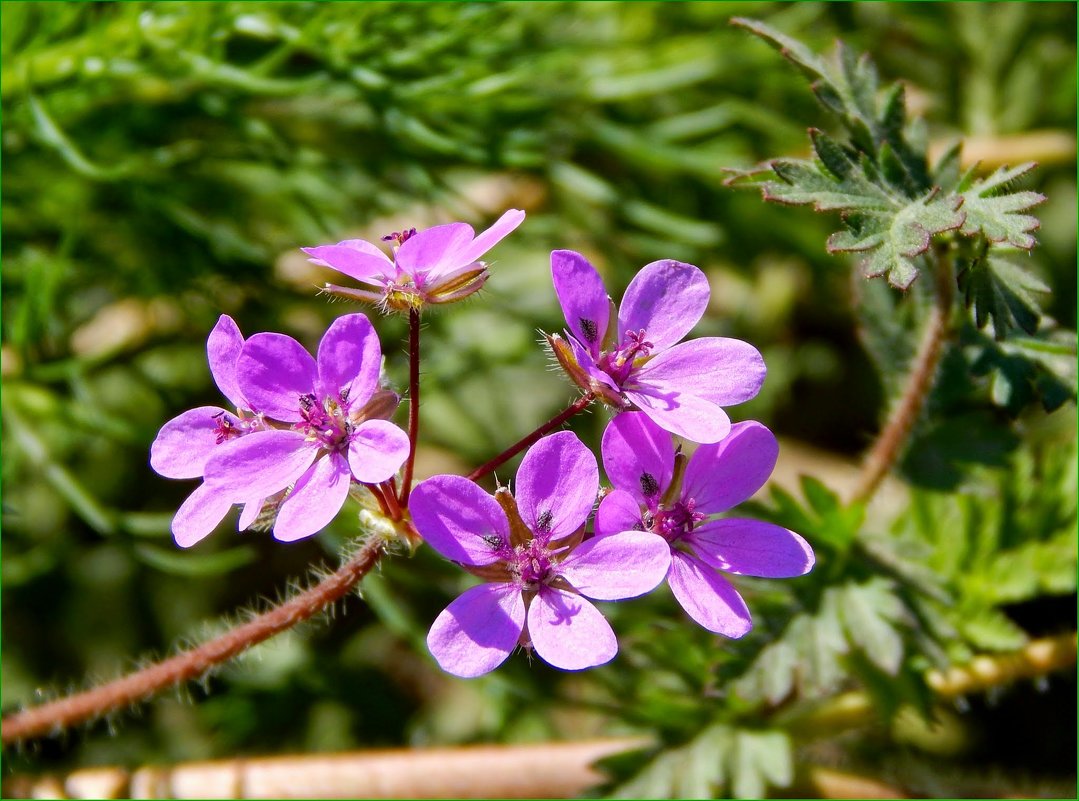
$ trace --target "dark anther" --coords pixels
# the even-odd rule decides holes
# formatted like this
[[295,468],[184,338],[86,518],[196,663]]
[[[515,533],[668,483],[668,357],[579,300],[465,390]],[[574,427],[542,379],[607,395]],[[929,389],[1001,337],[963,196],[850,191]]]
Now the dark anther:
[[652,474],[646,472],[641,474],[640,479],[640,484],[642,492],[646,497],[650,497],[658,493],[659,489],[658,482]]
[[585,336],[589,343],[593,343],[596,341],[598,332],[597,325],[593,320],[584,318],[579,318],[579,324]]
[[538,517],[536,525],[539,532],[545,533],[549,533],[550,531],[553,519],[553,513],[549,510],[544,510]]
[[309,412],[313,407],[315,403],[315,399],[314,395],[310,393],[307,393],[300,396],[299,401],[302,411]]

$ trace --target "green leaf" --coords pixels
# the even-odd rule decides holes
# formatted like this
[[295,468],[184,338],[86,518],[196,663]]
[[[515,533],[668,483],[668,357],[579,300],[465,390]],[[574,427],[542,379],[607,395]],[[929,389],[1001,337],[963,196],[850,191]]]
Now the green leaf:
[[959,622],[962,633],[977,649],[996,651],[1009,651],[1018,649],[1026,643],[1028,638],[1024,631],[998,610],[990,609],[982,609],[963,615]]
[[785,732],[773,730],[767,731],[739,730],[736,734],[730,759],[730,785],[731,795],[736,798],[765,798],[770,786],[783,788],[789,786],[793,778],[793,762],[790,738]]
[[1032,293],[1050,293],[1049,287],[1011,260],[994,253],[984,258],[976,259],[965,269],[958,274],[959,286],[964,295],[967,308],[973,307],[976,327],[983,328],[991,318],[996,338],[1003,339],[1011,330],[1018,328],[1031,335],[1036,332],[1041,316],[1040,305],[1031,297]]
[[135,545],[135,552],[139,559],[148,565],[164,573],[184,577],[218,576],[226,574],[254,561],[257,555],[256,549],[249,546],[242,546],[215,553],[205,554],[194,554],[145,543]]
[[911,202],[886,214],[865,214],[847,219],[848,229],[834,234],[828,239],[827,248],[829,252],[866,252],[870,254],[863,262],[862,269],[866,277],[887,276],[889,283],[899,289],[907,290],[920,273],[914,258],[928,251],[933,235],[958,228],[964,222],[955,198],[930,195],[919,201]]
[[975,375],[989,375],[991,379],[991,399],[1014,416],[1032,402],[1039,401],[1046,411],[1053,411],[1065,403],[1076,399],[1078,390],[1076,357],[1077,351],[1076,333],[1053,325],[1044,327],[1033,336],[1013,335],[1002,341],[996,341],[972,329],[964,333],[964,338],[971,346],[971,372]]
[[1014,168],[1002,167],[985,179],[976,182],[968,189],[962,192],[963,204],[962,209],[967,217],[959,232],[966,236],[983,235],[991,242],[1008,244],[1018,248],[1029,250],[1035,246],[1037,240],[1029,233],[1041,226],[1036,217],[1019,213],[1040,204],[1046,199],[1044,195],[1032,191],[1008,192],[1010,185],[1035,168],[1036,164],[1028,163]]
[[904,643],[896,626],[906,623],[909,616],[901,600],[895,593],[893,584],[885,579],[875,578],[861,585],[848,585],[840,591],[839,612],[847,635],[852,644],[860,648],[869,661],[890,675],[897,675],[902,664],[904,653]]

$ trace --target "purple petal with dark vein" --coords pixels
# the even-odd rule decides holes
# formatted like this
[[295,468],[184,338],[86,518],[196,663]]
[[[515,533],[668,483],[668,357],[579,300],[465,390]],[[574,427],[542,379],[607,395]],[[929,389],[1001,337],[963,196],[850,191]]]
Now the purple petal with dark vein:
[[697,324],[708,304],[710,292],[707,277],[695,266],[672,260],[661,260],[647,265],[633,278],[623,297],[619,311],[618,328],[619,343],[624,342],[627,332],[645,330],[647,341],[653,343],[653,352],[663,351],[678,342]]
[[732,518],[710,522],[698,527],[685,540],[701,560],[715,568],[731,573],[766,578],[789,578],[804,575],[812,569],[815,559],[812,549],[802,537],[787,529],[771,523],[749,519]]
[[231,495],[237,502],[254,498],[267,497],[284,489],[297,480],[311,464],[319,450],[317,444],[308,441],[302,433],[292,431],[272,430],[252,433],[221,446],[206,464],[205,476],[208,483]]
[[567,250],[556,250],[551,253],[551,271],[554,288],[565,317],[569,330],[576,339],[587,348],[593,359],[599,358],[600,348],[609,324],[610,303],[604,284],[598,272],[581,254]]
[[358,313],[343,316],[336,319],[323,336],[318,348],[317,365],[319,377],[319,399],[331,397],[339,401],[347,397],[346,408],[365,403],[377,388],[381,366],[381,351],[378,336],[368,318],[363,314]]
[[[489,228],[480,234],[468,245],[456,252],[451,263],[448,263],[446,269],[456,269],[473,263],[479,260],[482,256],[521,224],[525,218],[525,211],[512,209],[507,211]],[[445,276],[431,275],[432,279]]]
[[643,503],[656,503],[669,485],[673,475],[675,452],[670,433],[657,425],[646,415],[639,411],[618,414],[608,425],[603,435],[601,449],[605,472],[615,488],[629,492]]
[[237,409],[249,408],[239,385],[237,373],[237,364],[244,341],[243,337],[235,321],[227,315],[221,315],[207,338],[207,352],[209,367],[215,382],[222,393]]
[[530,639],[537,654],[554,667],[571,671],[587,669],[609,662],[617,653],[618,647],[613,630],[598,609],[587,600],[579,596],[545,587],[541,587],[529,606],[527,619]]
[[406,460],[409,450],[409,442],[407,434],[400,428],[389,421],[373,419],[365,421],[356,428],[351,437],[348,449],[348,463],[356,480],[364,483],[375,484],[385,481],[392,477]]
[[667,574],[671,561],[670,548],[665,539],[650,532],[628,531],[613,535],[590,539],[581,544],[559,566],[559,572],[582,595],[598,600],[616,600],[635,597],[648,593],[661,583]]
[[543,437],[527,451],[518,470],[514,486],[514,495],[522,520],[537,536],[555,539],[569,535],[585,523],[594,505],[598,491],[598,466],[594,455],[572,432],[564,431]]
[[396,265],[414,278],[420,277],[432,270],[437,276],[437,271],[457,266],[457,254],[472,242],[474,234],[472,227],[463,223],[451,223],[426,229],[407,239],[397,252]]
[[525,609],[521,591],[510,584],[484,584],[470,589],[457,598],[437,617],[428,634],[427,643],[429,650],[444,671],[463,678],[473,678],[484,674],[499,666],[510,654],[516,646],[524,626]]
[[760,354],[752,345],[733,338],[707,337],[684,342],[660,354],[633,373],[633,380],[645,384],[677,387],[721,406],[733,405],[749,400],[758,394],[766,375],[766,367]]
[[634,390],[624,390],[625,397],[661,428],[697,443],[715,442],[724,438],[730,432],[730,421],[723,409],[713,403],[685,392],[680,388],[667,385],[638,385]]
[[606,495],[600,503],[594,521],[594,528],[596,537],[602,537],[628,531],[643,530],[642,512],[640,503],[633,495],[625,491],[616,489]]
[[671,568],[667,578],[675,598],[692,619],[707,630],[732,638],[740,638],[752,629],[752,621],[749,611],[740,595],[731,584],[705,563],[682,552],[676,551],[672,555]]
[[315,534],[331,522],[340,510],[347,497],[351,480],[351,474],[346,460],[339,453],[330,453],[319,458],[296,483],[293,489],[281,504],[273,530],[274,539],[284,542],[292,542]]
[[778,442],[772,433],[763,425],[755,421],[744,421],[733,425],[728,436],[719,442],[700,446],[687,463],[682,492],[683,497],[693,497],[699,512],[709,515],[721,513],[752,497],[766,482],[774,469],[778,456]]
[[316,263],[326,266],[357,280],[376,285],[381,284],[383,278],[393,276],[395,272],[392,260],[382,251],[372,244],[363,240],[347,240],[336,244],[300,249]]
[[590,352],[576,340],[575,336],[569,335],[565,340],[569,345],[576,361],[590,383],[582,388],[590,391],[594,391],[613,401],[621,399],[621,389],[608,374],[599,368]]
[[191,493],[178,509],[173,519],[171,527],[175,541],[180,547],[189,548],[211,534],[222,521],[232,507],[233,503],[228,495],[203,483]]
[[509,524],[498,502],[474,483],[460,476],[442,475],[430,478],[416,486],[410,495],[409,507],[416,530],[430,546],[445,558],[467,565],[489,565],[500,560],[500,552],[509,547]]
[[243,347],[237,368],[241,390],[254,409],[271,418],[285,422],[298,422],[302,419],[299,397],[315,391],[318,374],[316,362],[300,343],[286,335],[274,333],[258,333],[249,338]]
[[151,446],[150,455],[150,466],[163,477],[178,479],[195,478],[203,475],[206,462],[218,446],[218,425],[224,421],[236,426],[240,424],[239,418],[219,407],[205,406],[187,411],[167,422],[161,429]]

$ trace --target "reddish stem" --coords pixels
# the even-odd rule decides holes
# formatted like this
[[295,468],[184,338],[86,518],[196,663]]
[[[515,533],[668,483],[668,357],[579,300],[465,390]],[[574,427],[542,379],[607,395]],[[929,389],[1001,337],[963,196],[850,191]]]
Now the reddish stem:
[[398,499],[401,507],[406,507],[410,493],[418,438],[419,418],[419,406],[420,318],[418,310],[410,308],[409,317],[409,413],[408,434],[410,447],[402,478],[402,483]]
[[57,733],[71,726],[133,704],[167,687],[194,679],[251,647],[312,617],[347,594],[375,565],[382,553],[383,542],[375,541],[362,548],[354,557],[325,580],[245,624],[181,654],[93,689],[11,714],[2,720],[2,741],[5,745],[30,738]]
[[479,467],[466,477],[470,480],[475,481],[492,471],[557,427],[561,425],[588,406],[595,397],[594,393],[590,392],[579,398],[568,407],[512,446]]

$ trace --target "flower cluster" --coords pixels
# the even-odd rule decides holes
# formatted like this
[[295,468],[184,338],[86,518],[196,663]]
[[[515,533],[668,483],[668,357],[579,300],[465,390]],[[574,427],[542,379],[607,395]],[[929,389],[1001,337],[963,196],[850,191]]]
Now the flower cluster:
[[[580,670],[609,662],[618,650],[615,633],[592,601],[624,600],[650,592],[665,580],[690,618],[711,632],[741,638],[753,625],[741,595],[722,573],[777,578],[802,575],[813,567],[813,551],[800,535],[770,523],[722,516],[761,488],[775,467],[779,446],[769,430],[755,421],[732,424],[723,408],[755,397],[766,375],[763,359],[754,347],[737,339],[707,337],[681,342],[705,312],[709,299],[708,279],[697,267],[672,260],[652,262],[631,281],[619,307],[608,296],[597,270],[577,252],[556,250],[551,257],[552,278],[568,329],[546,339],[559,364],[586,395],[561,415],[484,467],[492,470],[530,442],[513,485],[489,494],[468,478],[439,474],[410,489],[418,427],[419,313],[426,305],[453,302],[479,290],[489,275],[481,256],[520,224],[525,214],[511,209],[479,237],[463,222],[395,233],[392,257],[363,239],[306,249],[313,261],[352,276],[368,288],[327,287],[330,292],[410,314],[410,435],[390,422],[400,398],[380,385],[381,347],[370,321],[363,314],[342,315],[327,329],[315,359],[292,337],[267,332],[244,339],[233,321],[224,315],[209,337],[210,372],[236,411],[201,406],[165,424],[151,450],[151,464],[162,476],[204,479],[177,513],[172,527],[178,544],[187,548],[211,532],[234,504],[242,504],[241,530],[267,509],[275,515],[274,537],[285,542],[311,536],[331,521],[355,484],[366,486],[409,539],[417,537],[482,581],[452,602],[435,620],[426,642],[443,669],[464,678],[487,674],[521,645],[559,669]],[[612,488],[601,494],[597,459],[574,434],[565,431],[539,437],[597,398],[616,413],[602,437],[602,461]],[[700,444],[688,459],[676,437]],[[405,465],[400,491],[393,477]]]
[[183,505],[172,523],[177,544],[187,548],[211,533],[234,503],[244,503],[239,528],[248,528],[268,501],[276,508],[275,539],[289,541],[311,536],[325,526],[341,509],[353,481],[373,485],[391,478],[404,462],[410,446],[405,432],[388,421],[399,405],[396,394],[380,388],[381,348],[373,327],[363,313],[338,317],[321,340],[316,361],[293,337],[271,333],[256,334],[244,342],[234,321],[224,315],[210,336],[208,347],[211,369],[219,388],[237,408],[236,414],[213,407],[201,407],[183,414],[164,425],[151,449],[151,467],[172,479],[202,477],[204,482]]

